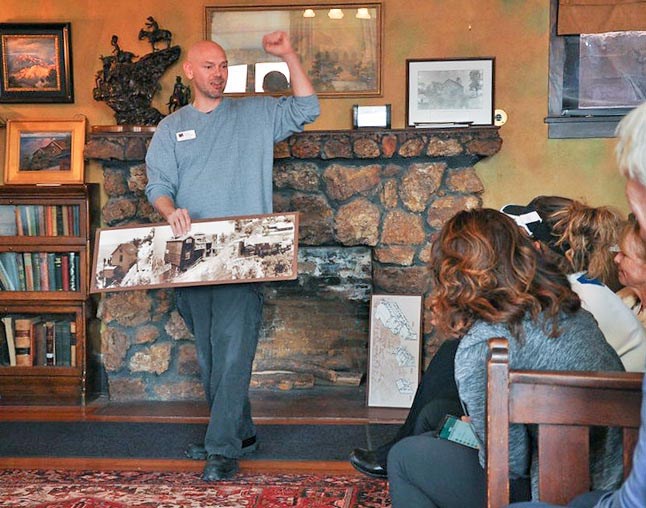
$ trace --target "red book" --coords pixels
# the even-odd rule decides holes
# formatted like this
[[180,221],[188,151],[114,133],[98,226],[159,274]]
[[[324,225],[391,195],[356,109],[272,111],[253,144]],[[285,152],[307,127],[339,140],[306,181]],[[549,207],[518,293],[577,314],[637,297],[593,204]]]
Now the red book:
[[70,271],[69,254],[65,253],[61,255],[62,282],[62,287],[63,291],[70,291]]

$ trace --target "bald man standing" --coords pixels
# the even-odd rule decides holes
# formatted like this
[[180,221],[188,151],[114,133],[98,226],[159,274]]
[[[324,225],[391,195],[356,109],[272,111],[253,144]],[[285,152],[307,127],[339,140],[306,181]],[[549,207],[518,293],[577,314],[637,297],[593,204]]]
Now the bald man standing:
[[[273,148],[275,143],[303,129],[304,125],[314,121],[319,116],[319,103],[312,86],[285,32],[274,32],[263,36],[263,47],[267,53],[281,58],[289,68],[293,96],[278,98],[264,96],[233,99],[224,96],[228,73],[226,52],[213,41],[200,41],[190,48],[182,69],[193,86],[194,101],[160,121],[152,140],[146,158],[148,181],[146,192],[148,199],[167,221],[176,237],[190,232],[192,220],[272,213]],[[191,444],[185,452],[190,458],[206,460],[203,477],[206,482],[232,478],[238,470],[238,457],[256,449],[257,445],[248,392],[262,315],[262,295],[259,283],[178,287],[175,292],[177,308],[195,337],[198,362],[211,415],[203,444]]]

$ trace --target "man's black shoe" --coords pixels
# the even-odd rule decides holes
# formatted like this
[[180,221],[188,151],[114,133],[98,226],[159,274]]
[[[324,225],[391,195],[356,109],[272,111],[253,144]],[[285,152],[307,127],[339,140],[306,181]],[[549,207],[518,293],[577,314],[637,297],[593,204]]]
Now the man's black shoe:
[[[185,452],[185,456],[194,460],[207,460],[207,453],[203,443],[190,443]],[[253,452],[258,449],[257,437],[255,435],[242,441],[242,448],[241,452],[245,455]]]
[[356,470],[368,476],[375,478],[387,478],[387,468],[385,462],[384,464],[380,463],[375,452],[357,447],[350,455],[350,462]]
[[203,471],[203,480],[209,482],[229,479],[233,478],[238,470],[238,460],[235,458],[230,458],[215,454],[208,456],[206,464]]

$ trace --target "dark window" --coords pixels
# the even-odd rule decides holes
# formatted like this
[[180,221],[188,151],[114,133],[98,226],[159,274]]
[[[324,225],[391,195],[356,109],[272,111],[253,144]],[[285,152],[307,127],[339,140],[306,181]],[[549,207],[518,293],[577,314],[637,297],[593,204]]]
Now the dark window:
[[560,36],[556,35],[556,0],[552,0],[550,48],[549,103],[547,121],[550,138],[578,138],[613,137],[616,125],[627,112],[646,100],[646,32],[632,31]]

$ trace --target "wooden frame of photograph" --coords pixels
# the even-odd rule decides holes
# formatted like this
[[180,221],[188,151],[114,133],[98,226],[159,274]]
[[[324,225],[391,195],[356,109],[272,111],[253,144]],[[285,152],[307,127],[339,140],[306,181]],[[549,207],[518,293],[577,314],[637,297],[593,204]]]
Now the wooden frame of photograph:
[[183,236],[175,238],[169,225],[165,223],[97,229],[91,277],[90,292],[95,293],[112,291],[187,286],[287,280],[297,279],[298,229],[298,212],[291,212],[193,221],[191,231]]
[[255,93],[281,94],[289,92],[289,73],[286,63],[279,58],[266,53],[262,46],[262,36],[276,30],[286,31],[319,97],[349,97],[382,96],[382,66],[383,26],[382,1],[360,3],[320,3],[304,5],[286,5],[248,6],[234,5],[205,7],[204,37],[220,44],[227,52],[229,76],[225,93],[232,95],[247,95]]
[[71,42],[71,23],[0,23],[0,103],[74,103]]
[[422,295],[387,295],[372,295],[370,306],[370,323],[367,398],[368,407],[410,408],[421,376],[422,350],[421,329],[422,311]]
[[69,120],[7,120],[4,177],[4,184],[63,184],[84,182],[84,161],[83,157],[85,141],[86,118]]
[[494,67],[495,59],[490,57],[482,58],[448,59],[411,59],[407,60],[407,86],[406,125],[410,127],[438,126],[436,124],[477,125],[494,125]]

